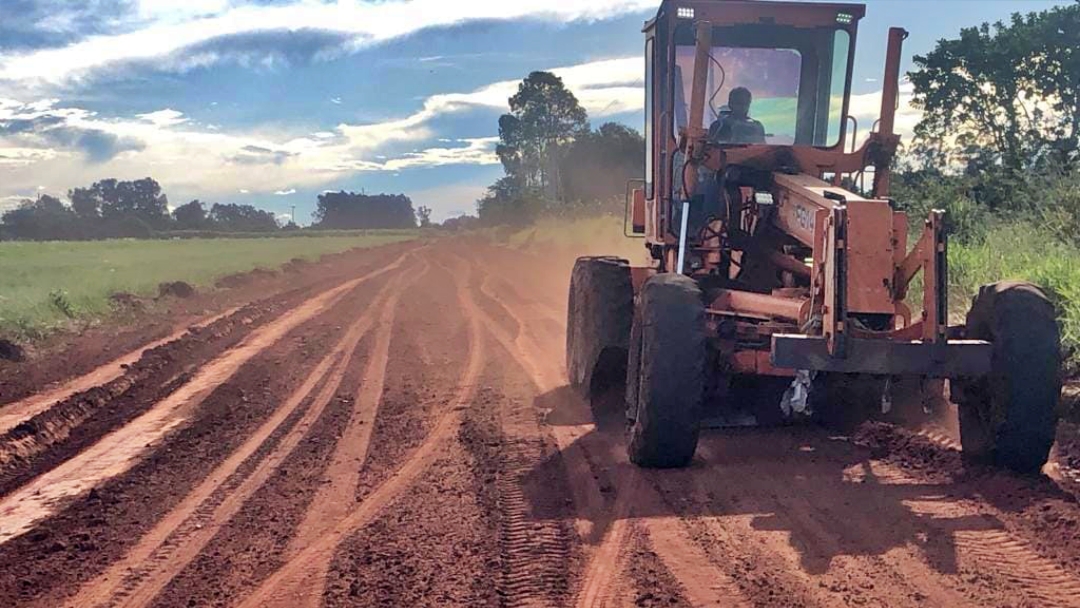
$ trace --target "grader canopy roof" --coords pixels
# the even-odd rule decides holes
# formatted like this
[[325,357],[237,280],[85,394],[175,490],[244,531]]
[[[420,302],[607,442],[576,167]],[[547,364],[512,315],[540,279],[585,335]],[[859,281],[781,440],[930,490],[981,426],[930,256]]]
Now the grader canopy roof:
[[835,147],[843,135],[857,22],[864,14],[863,6],[831,4],[812,5],[760,1],[714,0],[697,2],[666,2],[646,30],[662,28],[662,36],[670,36],[670,63],[672,90],[670,114],[674,134],[687,126],[695,56],[694,22],[706,21],[714,25],[703,129],[720,124],[733,110],[728,104],[729,94],[738,87],[748,90],[753,98],[748,118],[760,125],[764,140],[731,142]]

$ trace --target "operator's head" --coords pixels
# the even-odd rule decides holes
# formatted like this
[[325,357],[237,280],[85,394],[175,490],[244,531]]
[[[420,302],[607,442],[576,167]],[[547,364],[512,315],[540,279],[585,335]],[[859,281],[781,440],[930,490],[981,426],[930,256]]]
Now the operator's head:
[[752,100],[752,94],[746,87],[738,87],[729,92],[728,105],[731,110],[732,115],[737,118],[744,118],[748,117],[749,112]]

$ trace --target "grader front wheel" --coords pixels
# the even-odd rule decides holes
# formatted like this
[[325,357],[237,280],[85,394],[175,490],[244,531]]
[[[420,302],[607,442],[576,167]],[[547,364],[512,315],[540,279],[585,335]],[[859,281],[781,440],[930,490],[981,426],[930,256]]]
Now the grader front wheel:
[[631,383],[629,413],[632,418],[629,441],[629,457],[633,463],[646,468],[673,468],[686,466],[692,459],[697,446],[705,384],[706,344],[705,311],[700,290],[695,282],[687,277],[673,274],[663,274],[650,278],[644,285],[640,294],[633,332],[635,343],[631,344]]
[[1061,360],[1059,332],[1054,307],[1036,286],[1021,282],[1003,282],[982,287],[967,317],[967,334],[969,338],[987,340],[993,344],[992,369],[988,376],[974,380],[956,381],[962,448],[966,459],[992,464],[1023,473],[1038,472],[1045,463],[1055,435],[1061,386],[1060,367]]

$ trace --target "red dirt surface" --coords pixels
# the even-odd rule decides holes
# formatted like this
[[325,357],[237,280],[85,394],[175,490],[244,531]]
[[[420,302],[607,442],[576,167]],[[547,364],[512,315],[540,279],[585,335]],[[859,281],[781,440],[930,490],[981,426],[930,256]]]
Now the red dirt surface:
[[[147,315],[140,329],[94,331],[60,339],[27,362],[0,368],[0,498],[0,606],[1080,606],[1080,429],[1064,422],[1047,475],[1028,479],[964,464],[944,421],[919,431],[871,423],[842,438],[816,427],[706,431],[692,467],[677,471],[638,471],[627,462],[620,425],[595,425],[590,407],[567,389],[562,367],[568,263],[471,240],[445,239],[342,254],[272,276],[246,277],[225,293],[199,294],[170,317]],[[72,353],[66,370],[41,355],[59,344]]]

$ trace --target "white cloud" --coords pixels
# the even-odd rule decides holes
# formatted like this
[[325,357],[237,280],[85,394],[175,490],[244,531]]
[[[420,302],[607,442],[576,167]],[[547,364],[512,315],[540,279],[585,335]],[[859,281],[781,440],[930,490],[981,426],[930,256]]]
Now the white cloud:
[[287,190],[279,190],[274,192],[274,195],[279,196],[289,196],[297,192],[295,188],[291,188]]
[[467,145],[448,147],[433,147],[404,154],[399,157],[388,159],[383,162],[376,162],[364,160],[355,160],[343,163],[335,169],[342,171],[399,171],[405,169],[419,167],[431,167],[449,165],[492,165],[500,163],[494,152],[499,137],[487,137],[457,140]]
[[441,222],[449,218],[464,215],[476,215],[476,201],[486,194],[487,185],[482,183],[452,183],[432,188],[410,192],[409,196],[415,207],[425,206],[432,209],[432,221]]
[[53,159],[62,154],[56,150],[45,148],[46,149],[11,147],[0,147],[0,167],[18,167],[32,165],[36,163]]
[[[325,3],[314,0],[295,0],[288,4],[235,6],[226,0],[197,0],[193,2],[162,0],[141,0],[138,5],[138,21],[133,29],[122,34],[93,36],[64,47],[9,54],[0,60],[0,81],[60,83],[117,63],[170,57],[183,49],[220,37],[262,31],[319,30],[344,34],[351,37],[350,47],[353,51],[429,28],[477,20],[510,20],[526,18],[539,18],[562,22],[589,19],[599,19],[655,8],[655,0],[595,0],[588,2],[573,0],[474,0],[470,2],[448,2],[444,0],[395,0],[384,2],[369,0],[337,0]],[[216,57],[204,53],[197,64],[215,61]]]
[[136,12],[140,19],[153,22],[182,22],[193,18],[217,15],[229,7],[229,0],[138,0],[136,4]]
[[342,101],[341,98],[334,97],[336,98],[331,98],[330,101],[331,103],[337,105],[341,105]]
[[167,108],[162,110],[150,113],[137,115],[137,117],[158,127],[168,127],[182,124],[188,121],[181,112]]
[[[62,189],[90,183],[106,175],[120,179],[134,179],[154,175],[168,191],[176,188],[193,197],[211,197],[223,192],[248,193],[256,183],[258,193],[324,187],[352,172],[396,172],[411,168],[455,165],[494,166],[496,138],[490,136],[450,140],[433,130],[434,118],[475,110],[504,111],[520,80],[497,82],[469,92],[433,95],[412,114],[366,125],[340,124],[333,131],[291,132],[279,126],[258,128],[241,132],[215,129],[190,121],[179,110],[166,109],[129,118],[103,117],[81,108],[65,107],[53,98],[26,103],[0,98],[0,120],[42,120],[81,132],[103,133],[122,142],[133,142],[103,164],[89,163],[78,150],[40,141],[32,133],[0,135],[0,165],[4,170],[0,196],[25,191],[63,176]],[[601,61],[554,69],[576,93],[594,118],[642,108],[642,92],[639,86],[642,62],[637,57]],[[413,152],[392,155],[386,148],[391,144],[413,144]],[[496,131],[493,121],[489,133]]]
[[23,200],[31,197],[19,195],[10,195],[6,196],[0,197],[0,213],[17,208]]
[[[860,145],[866,138],[871,126],[880,118],[881,110],[882,91],[871,93],[851,96],[849,112],[858,122],[860,132],[858,138]],[[901,135],[902,141],[910,143],[913,136],[915,127],[922,117],[922,111],[912,105],[914,86],[909,83],[902,83],[895,118],[895,132]]]

